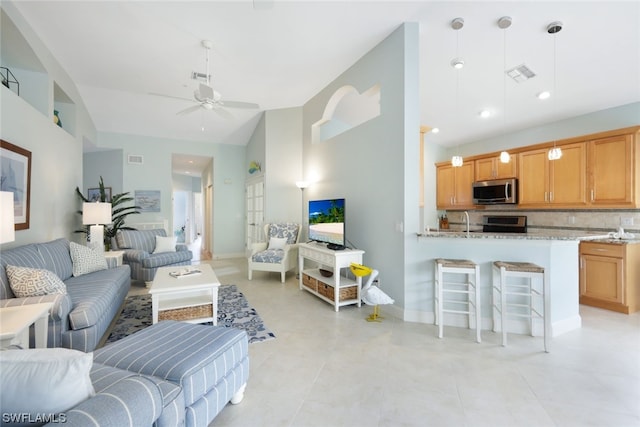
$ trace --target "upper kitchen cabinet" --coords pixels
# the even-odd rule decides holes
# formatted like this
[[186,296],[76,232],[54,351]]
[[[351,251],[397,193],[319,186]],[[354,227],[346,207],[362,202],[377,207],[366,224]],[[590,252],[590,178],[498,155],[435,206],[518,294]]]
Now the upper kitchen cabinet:
[[562,145],[562,158],[555,160],[548,160],[548,147],[527,151],[519,153],[518,171],[519,183],[519,206],[524,207],[583,207],[587,205],[586,194],[586,172],[587,164],[586,147],[583,142]]
[[495,179],[500,179],[513,178],[517,177],[517,154],[512,154],[508,163],[501,162],[499,156],[493,156],[481,158],[475,160],[475,181],[481,181]]
[[472,185],[474,178],[474,162],[469,161],[465,161],[463,165],[459,167],[454,167],[449,163],[443,163],[436,165],[437,196],[436,197],[438,209],[463,209],[473,207],[472,192]]
[[636,132],[595,139],[588,141],[589,201],[595,207],[637,207],[640,200],[640,186],[638,180],[639,159],[638,148],[639,139]]

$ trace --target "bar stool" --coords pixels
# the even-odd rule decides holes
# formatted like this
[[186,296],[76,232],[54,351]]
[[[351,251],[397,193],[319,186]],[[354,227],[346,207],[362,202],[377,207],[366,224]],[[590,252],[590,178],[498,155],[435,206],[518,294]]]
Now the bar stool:
[[[531,336],[533,336],[533,319],[543,319],[543,335],[545,352],[549,352],[550,311],[549,306],[549,293],[548,284],[545,279],[544,268],[530,262],[514,262],[494,261],[493,266],[493,290],[492,294],[493,300],[493,331],[496,332],[496,325],[499,312],[502,335],[502,345],[507,346],[507,329],[506,325],[507,317],[519,317],[528,318]],[[523,278],[523,280],[507,283],[509,278]],[[534,281],[541,283],[541,287],[535,288]],[[499,276],[497,282],[495,276]]]
[[[455,259],[445,259],[439,258],[435,260],[435,324],[439,326],[438,337],[442,339],[443,335],[444,313],[467,314],[469,321],[469,328],[473,327],[471,320],[473,314],[475,316],[476,342],[481,343],[481,324],[480,301],[480,292],[478,282],[480,277],[479,270],[479,265],[469,260]],[[464,282],[450,282],[444,280],[444,274],[461,274],[465,275]],[[459,295],[466,295],[466,298],[460,298]],[[461,308],[457,309],[451,308],[456,306]],[[446,303],[448,308],[444,308]],[[458,298],[454,298],[457,294]]]

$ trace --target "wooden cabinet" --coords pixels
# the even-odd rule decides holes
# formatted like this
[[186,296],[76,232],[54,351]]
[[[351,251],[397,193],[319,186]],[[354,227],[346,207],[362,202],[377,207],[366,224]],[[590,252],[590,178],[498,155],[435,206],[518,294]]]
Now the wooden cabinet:
[[580,303],[588,305],[620,312],[628,314],[640,310],[640,244],[610,243],[583,241],[580,245]]
[[589,203],[594,206],[613,207],[635,207],[638,202],[638,184],[637,179],[638,157],[633,134],[626,134],[588,141]]
[[475,181],[480,181],[494,179],[501,179],[517,177],[517,154],[511,154],[509,163],[504,163],[500,161],[499,157],[493,156],[484,158],[476,159],[474,167],[475,171]]
[[472,185],[474,178],[474,162],[465,162],[461,167],[454,167],[450,164],[440,164],[436,166],[437,193],[436,197],[438,209],[450,209],[454,208],[461,209],[473,207],[472,192]]
[[528,207],[541,206],[566,207],[577,207],[586,206],[587,202],[586,197],[587,166],[586,147],[583,142],[562,145],[562,157],[557,160],[548,160],[548,147],[519,153],[518,161],[519,193],[519,205]]

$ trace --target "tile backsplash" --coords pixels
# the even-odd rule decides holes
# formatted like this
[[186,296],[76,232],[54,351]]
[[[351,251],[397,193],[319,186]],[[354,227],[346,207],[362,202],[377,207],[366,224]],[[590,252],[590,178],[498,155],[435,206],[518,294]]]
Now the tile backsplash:
[[[614,231],[622,226],[626,232],[640,233],[640,210],[636,209],[622,210],[532,210],[498,209],[492,207],[487,209],[477,210],[468,210],[471,228],[481,228],[483,215],[527,215],[527,225],[529,229],[549,229],[580,230],[597,232],[606,231],[604,232]],[[465,225],[465,216],[463,211],[438,211],[439,216],[446,213],[451,227],[455,229],[463,229]],[[432,228],[435,228],[436,220],[426,224]]]

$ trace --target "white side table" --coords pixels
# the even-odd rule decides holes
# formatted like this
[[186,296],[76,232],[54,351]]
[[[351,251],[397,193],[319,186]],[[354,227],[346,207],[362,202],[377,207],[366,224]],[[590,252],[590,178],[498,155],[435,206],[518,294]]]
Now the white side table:
[[[107,263],[109,267],[121,266],[123,263],[123,257],[124,251],[106,251],[105,250],[104,255],[107,260]],[[115,260],[116,261],[111,261],[111,260]]]
[[47,348],[48,316],[52,303],[41,303],[18,306],[0,308],[0,348],[5,348],[12,344],[21,345],[25,347],[29,347],[29,328],[33,323],[35,330],[35,347],[40,348]]

